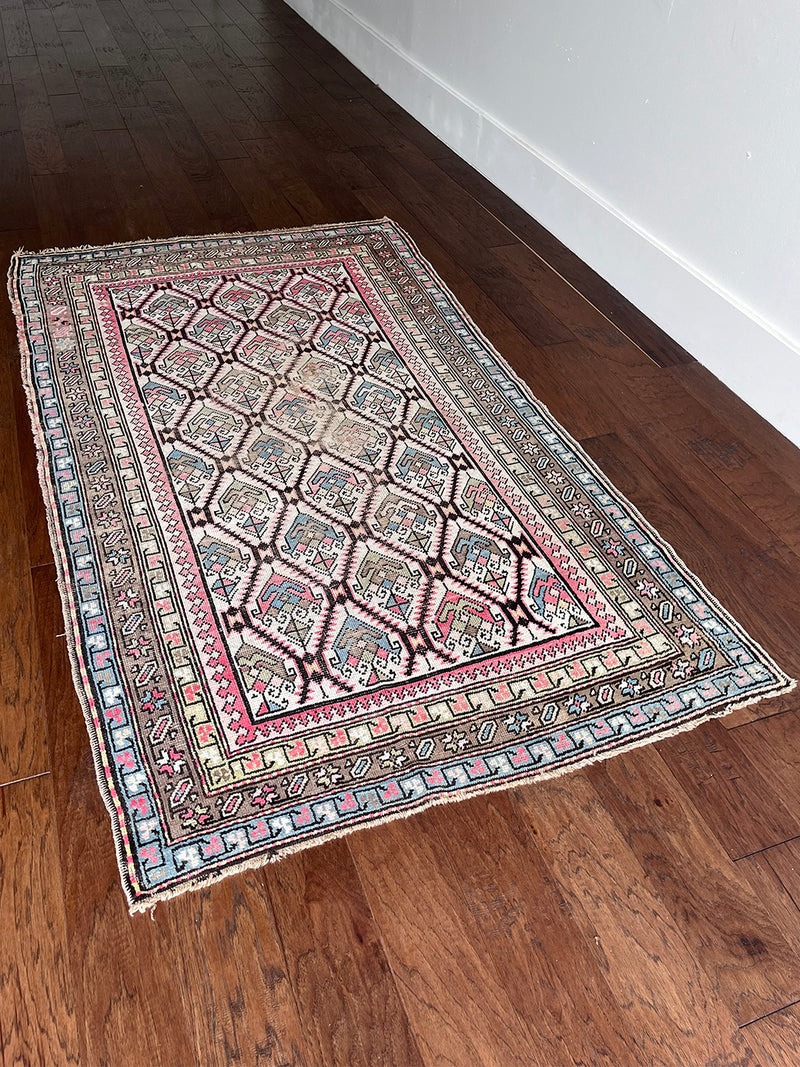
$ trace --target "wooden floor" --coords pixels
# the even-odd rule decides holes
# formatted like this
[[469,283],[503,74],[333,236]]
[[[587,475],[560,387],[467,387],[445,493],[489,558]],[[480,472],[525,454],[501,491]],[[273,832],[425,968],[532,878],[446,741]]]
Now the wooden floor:
[[[109,822],[96,787],[88,741],[71,682],[8,305],[0,315],[0,1065],[144,1067],[215,1067],[219,1065],[538,1067],[796,1067],[800,1061],[800,696],[774,700],[565,778],[447,807],[355,835],[159,906],[153,917],[129,917],[118,881]],[[0,0],[0,240],[4,270],[11,250],[389,216],[407,228],[477,322],[573,434],[788,672],[800,675],[800,454],[536,224],[372,86],[278,0]]]

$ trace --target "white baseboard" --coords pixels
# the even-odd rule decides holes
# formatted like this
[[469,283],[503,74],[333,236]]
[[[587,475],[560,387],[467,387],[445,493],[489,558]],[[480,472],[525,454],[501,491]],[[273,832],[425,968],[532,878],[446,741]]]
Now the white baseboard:
[[407,111],[543,225],[787,437],[800,447],[800,341],[786,336],[737,299],[557,163],[460,93],[336,0],[284,0],[292,8]]

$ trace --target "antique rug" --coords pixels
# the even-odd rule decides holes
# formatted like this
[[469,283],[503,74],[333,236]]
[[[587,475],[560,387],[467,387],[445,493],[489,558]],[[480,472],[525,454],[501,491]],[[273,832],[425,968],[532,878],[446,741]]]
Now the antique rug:
[[123,884],[131,910],[297,849],[438,803],[559,774],[789,688],[790,681],[708,592],[509,369],[400,228],[384,220],[267,233],[176,239],[15,255],[9,279],[75,678],[113,831]]

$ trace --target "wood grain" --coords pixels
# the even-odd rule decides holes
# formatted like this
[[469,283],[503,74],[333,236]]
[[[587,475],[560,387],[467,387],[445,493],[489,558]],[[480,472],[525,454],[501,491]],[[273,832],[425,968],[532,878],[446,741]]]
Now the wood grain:
[[666,906],[650,886],[647,875],[583,772],[517,791],[524,820],[572,909],[592,955],[602,968],[609,987],[625,1013],[642,1049],[642,1061],[652,1065],[697,1064],[726,1064],[746,1062],[747,1044],[717,992],[714,980],[706,974]]
[[64,920],[50,778],[48,774],[0,788],[0,1006],[0,1063],[30,1065],[46,1064],[73,1065],[80,1063],[74,1002],[67,956],[67,937]]
[[[0,312],[0,490],[0,605],[0,784],[42,773],[48,769],[48,758],[43,697],[35,637],[35,622],[29,565],[27,529],[16,430],[15,396],[12,382],[17,374],[13,317],[6,303]],[[0,269],[5,275],[11,250],[31,236],[23,232],[0,236]],[[38,478],[34,488],[38,495]]]
[[201,892],[177,898],[166,905],[182,1003],[185,1007],[192,1046],[189,1061],[214,1067],[240,1063],[260,1067],[313,1067],[314,1061],[305,1057],[301,1014],[289,976],[269,902],[259,875],[253,872],[223,882]]
[[265,868],[262,876],[295,995],[302,1008],[302,1022],[306,1036],[309,1062],[341,1067],[392,1067],[393,1063],[414,1066],[423,1063],[383,947],[381,937],[363,893],[346,843],[340,841],[292,856]]
[[475,923],[464,898],[458,875],[441,860],[442,846],[429,813],[384,825],[378,833],[358,833],[348,840],[370,908],[381,931],[384,947],[426,1064],[448,1065],[479,1064],[495,1067],[522,1065],[546,1067],[548,1061],[537,1054],[537,1034],[518,1010],[498,960],[493,957],[485,932]]
[[[642,1053],[624,1012],[612,996],[600,967],[590,957],[581,931],[539,851],[532,845],[518,806],[509,793],[498,793],[457,806],[445,806],[432,810],[427,817],[442,842],[443,853],[461,887],[470,918],[484,934],[489,953],[502,977],[514,1007],[535,1037],[530,1062],[580,1064],[615,1067],[638,1064]],[[582,1020],[576,1027],[570,1020]]]
[[[0,1042],[0,1063],[126,1067],[289,1067],[434,1067],[796,1067],[798,1051],[800,703],[794,693],[557,781],[483,797],[357,834],[159,905],[153,918],[128,916],[80,706],[75,697],[8,306],[0,304],[0,779]],[[492,343],[721,599],[791,672],[800,673],[800,459],[795,449],[578,258],[449,150],[279,0],[0,0],[0,268],[13,249],[309,224],[389,215],[406,228]]]
[[755,1051],[759,1063],[765,1067],[794,1067],[800,1060],[800,1006],[795,1005],[790,1008],[772,1014],[755,1022],[748,1027],[746,1033],[747,1041]]
[[[741,1026],[800,998],[800,960],[733,861],[720,863],[719,842],[697,818],[688,798],[653,746],[590,768],[586,774],[657,894],[737,1024]],[[696,887],[703,885],[703,901],[697,899]]]

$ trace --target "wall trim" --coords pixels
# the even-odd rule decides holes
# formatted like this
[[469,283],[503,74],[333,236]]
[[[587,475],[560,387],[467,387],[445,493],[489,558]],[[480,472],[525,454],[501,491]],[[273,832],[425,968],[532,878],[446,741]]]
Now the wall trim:
[[552,158],[452,86],[337,0],[284,0],[296,12],[422,124],[519,205],[796,444],[800,445],[800,341],[788,336],[731,293]]

